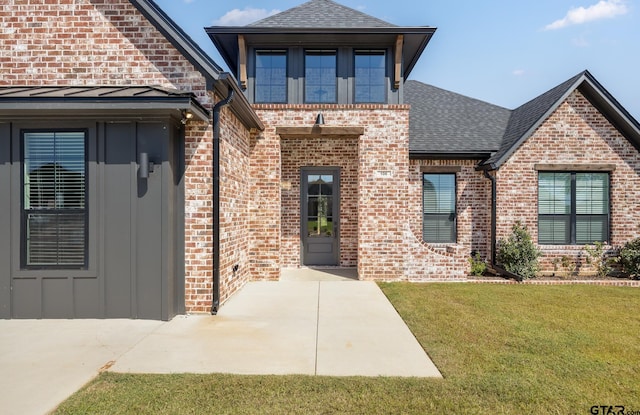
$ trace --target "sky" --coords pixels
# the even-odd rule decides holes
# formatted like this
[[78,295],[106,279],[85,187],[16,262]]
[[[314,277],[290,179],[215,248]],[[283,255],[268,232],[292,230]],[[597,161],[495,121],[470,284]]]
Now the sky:
[[[395,0],[335,0],[339,3],[400,26],[430,26],[438,29],[409,78],[511,109],[519,106],[586,69],[604,86],[635,119],[640,120],[640,0]],[[302,4],[305,0],[155,0],[164,11],[225,70],[229,70],[204,31],[205,26],[243,25]]]

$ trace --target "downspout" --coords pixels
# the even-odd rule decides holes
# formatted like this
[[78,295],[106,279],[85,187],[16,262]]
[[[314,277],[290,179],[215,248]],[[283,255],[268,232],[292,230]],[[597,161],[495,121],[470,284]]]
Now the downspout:
[[502,267],[496,264],[496,259],[497,245],[496,241],[497,237],[496,235],[497,223],[497,180],[495,176],[489,174],[488,170],[484,170],[484,176],[490,180],[491,180],[491,253],[490,264],[494,271],[505,277],[514,279],[518,281],[523,281],[522,277],[506,270]]
[[496,257],[496,233],[497,211],[497,198],[496,196],[497,192],[496,179],[493,175],[489,174],[488,170],[484,170],[484,176],[490,180],[491,180],[491,261],[490,263],[492,267],[495,267]]
[[212,234],[213,242],[213,288],[211,314],[216,315],[220,305],[220,234],[219,230],[220,226],[220,207],[219,203],[220,189],[220,112],[222,108],[232,102],[234,95],[234,91],[229,88],[227,97],[214,105],[213,110],[212,118],[213,130],[213,193],[212,198],[213,220]]

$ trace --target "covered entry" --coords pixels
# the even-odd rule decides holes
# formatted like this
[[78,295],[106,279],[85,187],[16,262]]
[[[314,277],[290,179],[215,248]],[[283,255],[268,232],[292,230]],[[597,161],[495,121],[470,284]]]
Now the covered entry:
[[194,105],[191,94],[175,93],[151,87],[104,87],[26,88],[0,87],[0,192],[8,196],[0,200],[0,226],[4,230],[0,235],[0,318],[133,318],[166,320],[184,310],[183,219],[184,201],[182,177],[184,169],[183,130],[179,119],[182,107],[205,119],[207,112]]

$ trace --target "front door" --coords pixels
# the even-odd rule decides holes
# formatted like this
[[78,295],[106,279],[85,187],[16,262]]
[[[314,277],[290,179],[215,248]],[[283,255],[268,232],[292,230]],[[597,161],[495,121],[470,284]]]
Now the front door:
[[301,221],[302,265],[339,265],[339,190],[340,168],[329,168],[307,167],[301,170]]

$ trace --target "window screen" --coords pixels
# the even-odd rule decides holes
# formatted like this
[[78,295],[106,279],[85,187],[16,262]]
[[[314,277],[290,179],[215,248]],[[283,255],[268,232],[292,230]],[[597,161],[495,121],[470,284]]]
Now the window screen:
[[452,243],[456,241],[456,191],[455,174],[450,174],[423,174],[423,238],[426,242],[443,243]]

